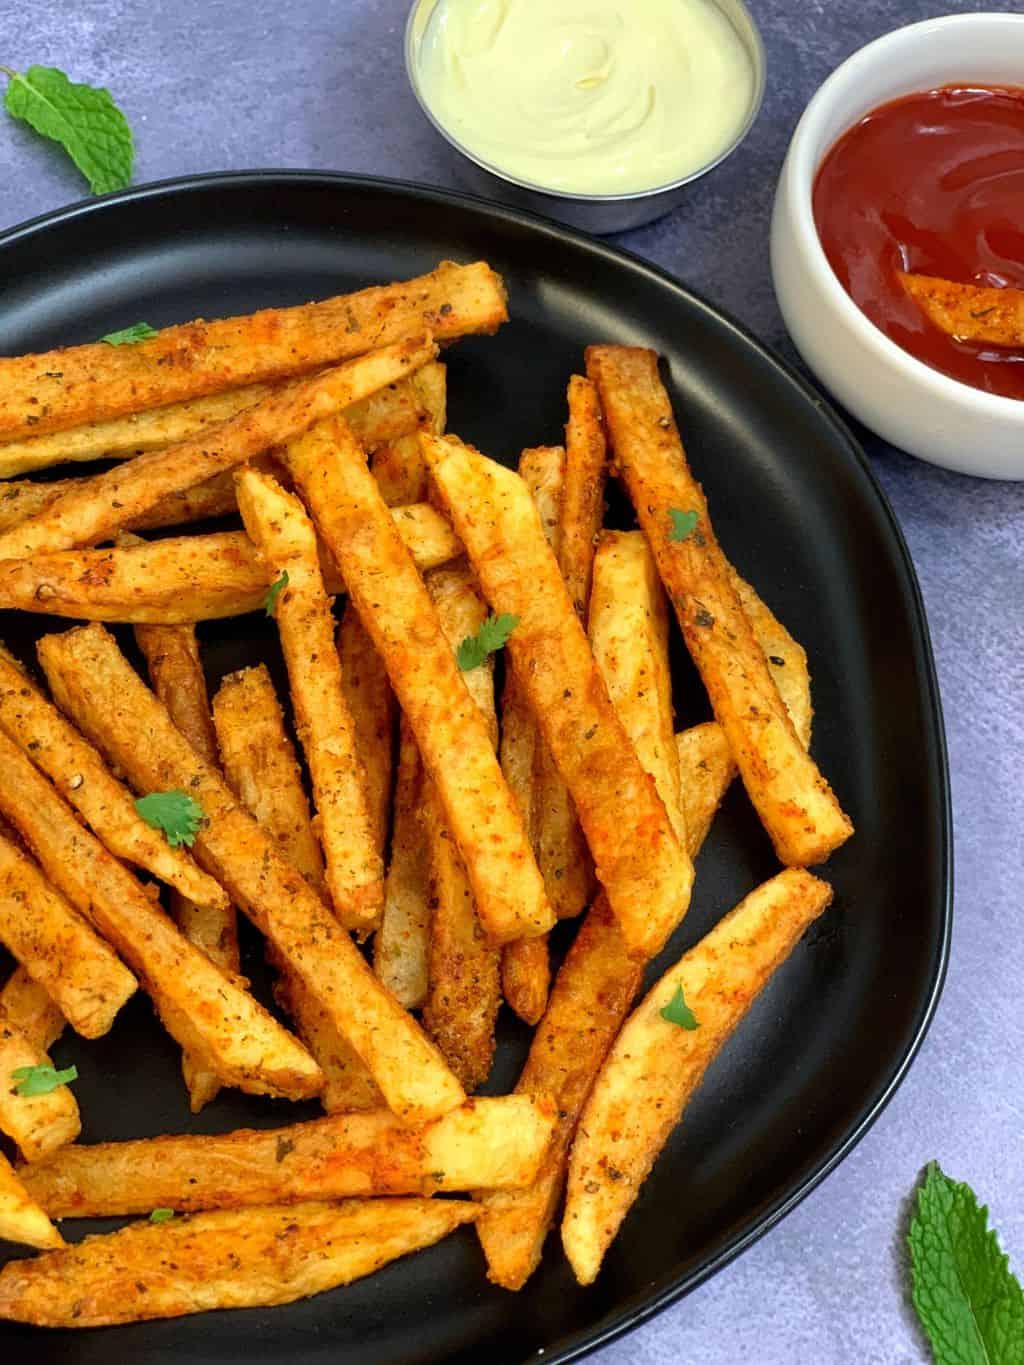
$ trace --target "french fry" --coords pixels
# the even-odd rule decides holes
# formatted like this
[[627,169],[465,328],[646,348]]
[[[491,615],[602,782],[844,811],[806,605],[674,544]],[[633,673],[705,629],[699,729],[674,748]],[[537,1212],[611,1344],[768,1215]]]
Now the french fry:
[[595,387],[583,376],[573,375],[567,393],[569,417],[566,429],[566,462],[560,523],[559,562],[569,595],[582,624],[586,626],[589,607],[592,568],[596,541],[604,519],[604,493],[607,474],[607,453],[600,402]]
[[62,1237],[44,1213],[26,1194],[7,1158],[0,1152],[0,1240],[27,1245],[43,1250],[61,1249],[65,1245]]
[[[314,423],[414,371],[436,355],[436,346],[422,337],[384,348],[279,390],[225,422],[176,445],[144,454],[91,478],[82,480],[31,518],[0,535],[0,560],[90,545],[111,537],[146,514],[163,498],[202,483],[307,430]],[[2,373],[5,362],[0,358],[0,424],[4,407]]]
[[154,1206],[189,1212],[208,1209],[320,1199],[405,1195],[525,1186],[535,1177],[554,1125],[552,1103],[515,1095],[470,1101],[430,1124],[408,1127],[387,1110],[323,1118],[270,1130],[239,1130],[216,1136],[187,1135],[73,1147],[20,1171],[27,1192],[53,1217],[83,1217],[148,1213]]
[[385,881],[385,902],[382,920],[374,941],[374,969],[383,984],[408,1009],[420,1008],[426,997],[428,986],[430,908],[428,878],[429,862],[421,807],[424,795],[425,775],[413,732],[404,714],[400,716],[399,747],[390,860]]
[[146,870],[183,893],[211,906],[226,907],[227,898],[221,887],[195,864],[184,849],[171,847],[164,835],[147,824],[137,812],[130,794],[109,770],[98,753],[41,693],[14,659],[0,647],[0,728],[51,780],[115,856]]
[[[778,967],[785,961],[807,927],[832,901],[832,888],[801,869],[787,869],[755,890],[658,981],[630,1017],[610,1050],[581,1115],[569,1163],[566,1207],[562,1225],[563,1247],[580,1284],[590,1284],[596,1278],[604,1255],[664,1145],[709,1066]],[[669,1021],[662,1014],[680,989],[699,1026],[690,1029]]]
[[[49,782],[5,736],[0,736],[0,807],[38,859],[51,883],[101,932],[139,976],[168,1031],[183,1048],[202,1056],[223,1082],[253,1093],[269,1093],[288,1098],[306,1098],[318,1092],[324,1082],[318,1068],[301,1046],[264,1009],[183,936],[130,872],[85,829]],[[82,676],[83,687],[97,686],[93,699],[105,717],[112,699],[97,680]],[[36,978],[51,992],[74,1027],[77,1022],[55,985],[37,974]],[[93,986],[91,1003],[109,1008]]]
[[41,640],[40,658],[56,700],[122,769],[136,790],[188,790],[205,812],[206,824],[197,832],[195,849],[202,865],[212,872],[329,1013],[373,1075],[392,1110],[410,1121],[426,1121],[455,1107],[465,1099],[461,1087],[415,1022],[380,984],[348,936],[298,871],[287,863],[273,841],[240,806],[219,773],[203,762],[174,726],[167,713],[124,658],[104,627],[95,624]]
[[681,808],[690,847],[698,849],[703,845],[719,807],[736,774],[736,768],[728,742],[720,726],[715,722],[706,722],[679,732],[675,738],[681,782]]
[[425,276],[293,308],[273,309],[242,317],[207,322],[202,320],[163,329],[157,336],[132,346],[113,347],[96,343],[0,360],[0,439],[16,439],[109,419],[247,385],[282,378],[340,362],[429,331],[441,342],[474,333],[493,333],[507,318],[503,281],[482,261],[464,267],[447,261]]
[[805,750],[810,745],[813,714],[806,652],[770,610],[751,585],[741,578],[730,565],[730,578],[757,641],[766,657],[769,669],[780,696],[788,712],[799,740]]
[[[40,554],[23,560],[0,561],[0,607],[88,620],[173,625],[245,614],[261,607],[269,586],[268,574],[253,544],[243,532],[224,532],[169,538],[141,544]],[[461,553],[461,547],[444,518],[426,503],[393,509],[394,525],[420,570],[439,566]],[[327,591],[336,593],[344,588],[335,566],[329,560],[324,566]]]
[[[402,435],[375,450],[371,460],[371,467],[384,501],[391,507],[415,503],[424,500],[427,492],[427,477],[416,433]],[[437,362],[423,366],[412,378],[424,410],[424,418],[420,425],[435,434],[443,433],[446,421],[446,367]],[[364,446],[368,444],[363,434],[350,423],[357,438]]]
[[[135,531],[173,526],[224,516],[236,511],[233,471],[228,471],[192,488],[180,491],[161,499],[143,514],[126,523],[125,529]],[[83,477],[49,481],[15,480],[0,485],[0,532],[7,532],[40,513],[64,495],[82,487]]]
[[314,1203],[213,1212],[157,1224],[139,1222],[109,1235],[90,1237],[76,1245],[40,1257],[9,1262],[0,1273],[0,1317],[47,1327],[92,1327],[178,1316],[215,1309],[275,1306],[308,1297],[367,1276],[394,1259],[430,1245],[476,1217],[476,1206],[465,1201],[398,1199],[386,1201],[347,1201],[335,1204]]
[[900,278],[905,290],[935,327],[960,341],[1010,348],[1024,347],[1024,290],[1007,287],[987,287],[957,283],[949,280],[913,273],[901,273]]
[[352,603],[346,603],[337,632],[337,648],[340,661],[343,691],[353,721],[356,750],[364,765],[370,820],[377,854],[382,857],[387,843],[392,782],[393,746],[396,706],[386,671]]
[[482,717],[472,702],[434,608],[350,430],[341,419],[321,423],[285,450],[285,461],[343,575],[354,603],[388,672],[394,690],[416,736],[423,762],[438,792],[448,824],[466,868],[482,925],[497,943],[546,931],[554,919],[513,798],[505,784]]
[[517,940],[506,946],[503,952],[501,966],[501,985],[503,997],[519,1018],[531,1026],[535,1026],[543,1015],[547,1003],[551,977],[550,949],[547,935],[534,938]]
[[[436,788],[432,786],[426,801],[427,836],[430,862],[430,914],[429,985],[423,1013],[423,1022],[467,1092],[475,1090],[488,1078],[495,1048],[495,1023],[500,1003],[500,950],[487,939],[475,906],[472,890],[461,858],[450,833]],[[453,651],[466,637],[476,635],[488,615],[467,565],[463,561],[432,572],[425,581],[442,627]],[[464,673],[467,690],[486,724],[492,745],[497,748],[497,721],[494,703],[493,661],[490,657],[478,667]]]
[[[607,346],[587,349],[588,372],[598,386],[617,462],[716,715],[727,736],[747,791],[784,865],[819,863],[850,837],[853,828],[821,773],[801,744],[729,576],[727,562],[715,538],[702,491],[690,472],[653,351]],[[697,517],[693,526],[677,533],[672,512]]]
[[[136,990],[136,981],[110,948],[46,878],[31,859],[4,836],[0,834],[0,940],[34,980],[52,997],[77,1033],[94,1039],[109,1031],[119,1009]],[[5,737],[0,736],[0,781],[6,784],[14,770],[8,761],[12,758],[28,763]],[[0,793],[0,810],[5,806]]]
[[364,935],[375,927],[383,907],[383,867],[371,815],[366,769],[356,746],[355,727],[344,691],[330,602],[323,586],[314,527],[300,501],[269,476],[249,468],[239,472],[236,484],[240,511],[247,530],[260,552],[272,581],[283,581],[273,608],[288,672],[297,730],[309,768],[317,814],[314,822],[325,856],[325,880],[333,906],[343,926]]
[[0,990],[0,1009],[10,1022],[39,1050],[46,1051],[61,1037],[66,1025],[65,1018],[46,990],[34,980],[24,967],[19,965]]
[[589,637],[596,661],[612,701],[645,770],[650,773],[680,842],[687,841],[681,805],[679,767],[673,722],[672,683],[669,667],[667,603],[648,544],[640,532],[603,532],[594,561],[589,614]]
[[19,1093],[14,1074],[18,1069],[52,1065],[50,1057],[18,1028],[0,1005],[0,1130],[14,1141],[27,1162],[38,1160],[78,1138],[81,1128],[78,1106],[70,1087],[61,1084],[46,1094],[24,1095]]
[[370,1071],[340,1030],[329,1011],[298,975],[290,970],[274,950],[267,955],[280,972],[273,985],[274,997],[280,1007],[294,1020],[297,1032],[323,1071],[326,1083],[319,1097],[321,1104],[327,1114],[342,1114],[379,1109],[385,1106],[385,1100]]
[[603,885],[631,950],[639,956],[654,955],[682,916],[689,901],[693,872],[689,857],[676,838],[663,805],[615,713],[526,487],[517,476],[454,439],[424,436],[420,437],[431,473],[493,610],[519,618],[508,643],[513,665],[528,696],[544,738],[573,799]]

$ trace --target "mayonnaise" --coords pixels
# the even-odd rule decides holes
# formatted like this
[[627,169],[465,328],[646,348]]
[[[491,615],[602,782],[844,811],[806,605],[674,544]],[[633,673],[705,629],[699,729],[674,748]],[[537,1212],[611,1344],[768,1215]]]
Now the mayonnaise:
[[421,95],[439,122],[470,152],[484,162],[532,185],[584,194],[614,194],[648,190],[680,179],[703,167],[730,146],[750,112],[755,75],[745,46],[714,0],[438,0],[423,37],[418,66]]

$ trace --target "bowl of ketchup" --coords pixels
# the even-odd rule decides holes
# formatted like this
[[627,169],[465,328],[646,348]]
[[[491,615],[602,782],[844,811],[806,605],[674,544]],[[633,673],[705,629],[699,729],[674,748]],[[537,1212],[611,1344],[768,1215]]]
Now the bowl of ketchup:
[[[852,414],[895,445],[946,468],[993,478],[1024,479],[1024,14],[979,13],[932,20],[896,31],[862,49],[835,71],[811,100],[794,134],[777,190],[772,227],[772,269],[779,305],[793,340],[810,368]],[[1012,324],[1019,306],[1021,327]]]

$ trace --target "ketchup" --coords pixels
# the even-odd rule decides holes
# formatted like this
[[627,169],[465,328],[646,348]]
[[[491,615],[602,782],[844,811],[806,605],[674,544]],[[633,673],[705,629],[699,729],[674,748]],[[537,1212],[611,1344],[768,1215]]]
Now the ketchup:
[[992,393],[1024,400],[1024,351],[956,341],[932,325],[901,287],[898,271],[933,275],[961,283],[1024,289],[1024,89],[949,87],[912,95],[879,107],[851,129],[831,149],[818,172],[813,199],[814,215],[824,250],[839,280],[869,319],[902,348],[942,373]]

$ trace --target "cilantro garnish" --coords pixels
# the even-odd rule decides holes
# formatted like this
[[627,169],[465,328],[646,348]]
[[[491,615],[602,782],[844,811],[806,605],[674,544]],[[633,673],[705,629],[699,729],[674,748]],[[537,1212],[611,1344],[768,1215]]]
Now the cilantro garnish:
[[183,844],[190,847],[205,816],[201,805],[190,796],[181,790],[168,791],[151,793],[136,800],[134,804],[136,810],[143,820],[153,828],[162,831],[172,848]]
[[685,541],[697,527],[699,517],[697,511],[692,510],[684,511],[674,508],[670,508],[668,513],[672,523],[672,527],[667,536],[668,541],[673,543]]
[[269,587],[264,599],[263,605],[267,616],[272,618],[275,614],[278,598],[281,592],[289,584],[289,576],[286,569]]
[[157,330],[145,322],[140,322],[108,334],[100,338],[101,342],[114,346],[137,343],[157,335]]
[[476,635],[466,637],[459,646],[457,653],[457,663],[460,671],[469,671],[482,665],[488,656],[504,647],[519,621],[519,617],[507,614],[489,617],[480,628]]
[[686,1003],[681,984],[677,984],[675,993],[667,1006],[663,1007],[659,1012],[660,1016],[668,1022],[690,1031],[696,1030],[699,1026],[698,1020]]
[[49,1063],[16,1068],[10,1075],[17,1083],[14,1088],[16,1094],[29,1098],[48,1094],[60,1087],[76,1080],[78,1076],[77,1068],[73,1065],[63,1070],[57,1070]]

